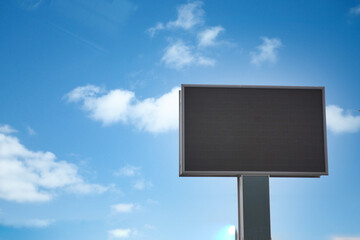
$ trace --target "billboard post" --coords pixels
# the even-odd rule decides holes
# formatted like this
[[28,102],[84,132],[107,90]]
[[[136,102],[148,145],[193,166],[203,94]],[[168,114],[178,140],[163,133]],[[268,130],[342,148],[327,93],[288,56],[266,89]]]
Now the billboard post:
[[238,198],[238,221],[239,237],[237,240],[257,239],[266,240],[271,240],[270,213],[269,186],[269,176],[237,176]]

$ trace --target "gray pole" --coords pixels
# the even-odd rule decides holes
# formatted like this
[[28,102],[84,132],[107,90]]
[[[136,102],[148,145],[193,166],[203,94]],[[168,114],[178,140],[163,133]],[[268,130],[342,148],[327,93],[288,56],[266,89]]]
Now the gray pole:
[[239,233],[238,236],[238,240],[271,240],[270,219],[270,211],[269,188],[269,176],[237,176],[238,194],[238,229]]
[[244,240],[244,233],[243,212],[243,191],[242,189],[243,185],[243,181],[242,183],[243,178],[242,176],[238,176],[237,179],[238,203],[238,239],[236,240]]

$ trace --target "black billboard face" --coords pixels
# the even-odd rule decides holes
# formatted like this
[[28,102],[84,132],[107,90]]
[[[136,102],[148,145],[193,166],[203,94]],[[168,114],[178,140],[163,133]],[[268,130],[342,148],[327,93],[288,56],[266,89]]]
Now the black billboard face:
[[328,173],[327,162],[324,87],[280,87],[234,86],[182,85],[180,97],[180,176],[222,176],[255,175],[317,177]]

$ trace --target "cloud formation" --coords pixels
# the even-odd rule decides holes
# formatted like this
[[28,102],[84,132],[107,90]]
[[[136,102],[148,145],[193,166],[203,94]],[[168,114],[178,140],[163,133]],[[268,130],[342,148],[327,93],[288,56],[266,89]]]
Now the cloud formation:
[[17,130],[6,124],[2,124],[4,125],[0,125],[0,133],[8,134],[17,132]]
[[196,2],[192,2],[179,6],[177,10],[178,13],[177,18],[175,21],[170,21],[165,24],[160,22],[158,22],[155,26],[150,28],[147,30],[151,37],[153,37],[158,31],[166,29],[179,28],[186,30],[188,30],[192,28],[197,25],[202,24],[204,20],[203,19],[204,11],[202,8],[203,3],[200,1],[194,1]]
[[88,85],[75,88],[64,97],[70,102],[77,102],[81,104],[84,111],[88,112],[91,119],[102,122],[105,126],[120,122],[126,124],[133,124],[138,129],[153,133],[158,133],[170,131],[178,128],[179,87],[175,87],[169,92],[157,98],[149,98],[142,100],[137,99],[134,92],[126,90],[118,89],[107,91],[93,85]]
[[115,229],[111,230],[108,232],[110,240],[111,239],[124,239],[128,238],[135,233],[135,231],[130,229],[122,229],[118,228],[120,229]]
[[173,68],[179,70],[187,66],[196,65],[208,66],[212,66],[215,64],[215,60],[206,57],[201,55],[200,53],[193,53],[191,48],[183,43],[182,41],[177,41],[177,42],[169,45],[165,50],[165,52],[162,58],[162,62],[164,62],[169,68]]
[[127,165],[121,168],[113,174],[116,176],[123,176],[128,177],[138,175],[140,170],[140,167],[138,167],[130,165]]
[[211,27],[204,30],[199,33],[198,34],[198,39],[199,43],[197,44],[201,47],[204,47],[213,46],[217,44],[216,39],[219,34],[224,31],[224,28],[220,26],[214,26],[216,27]]
[[54,197],[56,189],[63,189],[70,192],[82,194],[93,193],[99,193],[103,192],[107,189],[100,185],[86,183],[82,177],[78,174],[78,170],[76,165],[63,161],[56,161],[56,156],[51,152],[33,151],[29,150],[21,144],[18,138],[8,135],[0,133],[0,198],[5,200],[19,202],[44,202],[49,201]]
[[182,28],[186,30],[190,29],[196,25],[201,24],[203,23],[203,19],[204,11],[202,8],[203,2],[199,1],[194,1],[196,2],[191,2],[187,4],[179,6],[178,9],[178,16],[176,20],[168,22],[167,26],[171,28],[171,27],[175,27]]
[[152,188],[153,186],[152,182],[150,181],[146,181],[142,179],[143,180],[140,180],[136,181],[134,185],[133,184],[134,189],[138,190],[142,190]]
[[282,45],[281,39],[262,37],[263,43],[257,47],[257,51],[256,52],[252,52],[250,53],[251,57],[251,63],[259,66],[265,62],[274,63],[277,61],[278,50]]
[[118,204],[112,205],[111,208],[114,212],[119,213],[128,213],[132,211],[135,206],[133,203],[120,203]]
[[350,14],[356,15],[360,15],[360,3],[359,5],[350,9]]
[[[216,40],[219,34],[225,30],[223,27],[219,26],[205,28],[203,25],[205,24],[204,18],[205,12],[203,9],[203,1],[193,1],[178,7],[178,13],[176,21],[170,21],[166,23],[158,22],[155,26],[148,29],[147,31],[152,38],[159,30],[179,29],[186,30],[186,35],[191,38],[186,39],[186,44],[183,39],[176,39],[169,43],[165,49],[161,61],[166,67],[178,70],[191,66],[215,66],[215,60],[204,55],[210,54],[208,50],[205,54],[205,49],[219,44]],[[194,27],[196,26],[202,26],[200,27]],[[173,40],[173,37],[169,38]]]
[[159,22],[155,25],[155,26],[148,29],[147,31],[151,37],[154,37],[156,33],[157,32],[161,30],[165,29],[165,27],[163,23]]
[[332,131],[335,133],[354,133],[360,131],[360,115],[356,116],[352,115],[351,112],[347,111],[347,112],[342,108],[338,106],[334,105],[330,105],[326,107],[326,115],[327,127]]

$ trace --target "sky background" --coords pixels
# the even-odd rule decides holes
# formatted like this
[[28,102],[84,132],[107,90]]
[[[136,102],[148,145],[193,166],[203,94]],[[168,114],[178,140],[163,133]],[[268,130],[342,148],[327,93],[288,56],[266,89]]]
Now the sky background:
[[329,176],[318,178],[270,178],[271,223],[272,237],[276,240],[360,240],[360,146],[360,1],[326,1],[320,0],[288,1],[282,0],[260,1],[210,1],[50,0],[13,0],[0,3],[0,240],[23,239],[76,239],[99,240],[124,239],[167,240],[226,240],[226,227],[237,224],[237,203],[236,178],[179,178],[178,173],[178,89],[181,84],[281,85],[298,86],[326,86]]

